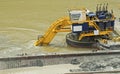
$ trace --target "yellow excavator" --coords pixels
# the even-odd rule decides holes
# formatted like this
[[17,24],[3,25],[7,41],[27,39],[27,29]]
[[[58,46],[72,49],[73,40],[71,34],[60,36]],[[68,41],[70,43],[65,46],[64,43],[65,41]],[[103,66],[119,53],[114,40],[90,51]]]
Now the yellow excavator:
[[97,5],[96,10],[96,12],[91,12],[87,9],[85,8],[77,10],[76,9],[74,10],[69,10],[69,17],[63,17],[59,19],[52,24],[51,25],[47,31],[43,36],[38,37],[38,39],[35,43],[35,46],[43,45],[47,45],[51,42],[55,35],[59,32],[69,32],[66,36],[66,41],[68,45],[78,47],[89,47],[93,46],[91,47],[97,46],[98,42],[100,42],[100,40],[111,40],[110,36],[109,36],[114,30],[114,24],[115,18],[113,14],[113,13],[112,9],[110,13],[108,10],[108,4],[101,6],[103,5]]

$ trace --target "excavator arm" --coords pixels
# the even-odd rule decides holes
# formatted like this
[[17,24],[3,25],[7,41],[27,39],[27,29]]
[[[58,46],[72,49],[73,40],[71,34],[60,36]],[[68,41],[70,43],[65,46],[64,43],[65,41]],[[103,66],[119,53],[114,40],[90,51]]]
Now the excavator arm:
[[48,29],[46,33],[42,36],[39,38],[38,39],[35,43],[35,46],[42,45],[48,45],[54,37],[58,32],[70,32],[71,31],[70,27],[66,27],[69,26],[72,24],[69,18],[70,17],[64,17],[62,18],[61,18],[56,21],[52,24],[51,25]]

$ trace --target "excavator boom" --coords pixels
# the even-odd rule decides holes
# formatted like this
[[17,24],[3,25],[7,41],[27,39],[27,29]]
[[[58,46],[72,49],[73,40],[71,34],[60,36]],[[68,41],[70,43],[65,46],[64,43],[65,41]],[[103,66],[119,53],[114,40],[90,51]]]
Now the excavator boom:
[[54,37],[58,32],[69,32],[72,30],[69,28],[64,28],[67,26],[71,25],[71,23],[69,17],[65,17],[61,18],[56,21],[52,24],[51,25],[48,29],[46,33],[42,36],[39,38],[38,39],[35,43],[35,46],[42,45],[48,45]]

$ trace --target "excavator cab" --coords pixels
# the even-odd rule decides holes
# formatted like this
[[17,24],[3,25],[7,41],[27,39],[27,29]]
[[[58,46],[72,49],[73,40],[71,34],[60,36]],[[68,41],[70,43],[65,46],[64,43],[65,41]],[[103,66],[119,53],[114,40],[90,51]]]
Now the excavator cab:
[[69,13],[70,21],[74,23],[78,23],[78,22],[86,20],[86,14],[84,10],[73,10],[69,11]]
[[79,21],[81,16],[81,11],[70,11],[69,14],[70,20],[73,21]]

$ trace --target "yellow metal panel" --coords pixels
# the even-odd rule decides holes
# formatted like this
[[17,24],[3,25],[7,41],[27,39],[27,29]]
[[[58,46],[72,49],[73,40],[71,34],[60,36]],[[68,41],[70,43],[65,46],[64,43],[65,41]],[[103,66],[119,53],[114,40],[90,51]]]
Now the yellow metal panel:
[[72,30],[68,29],[60,29],[63,28],[72,24],[68,17],[64,17],[56,21],[52,24],[51,25],[47,31],[43,36],[43,37],[38,39],[35,43],[34,45],[36,46],[41,45],[48,45],[54,37],[55,36],[57,32],[69,32]]

